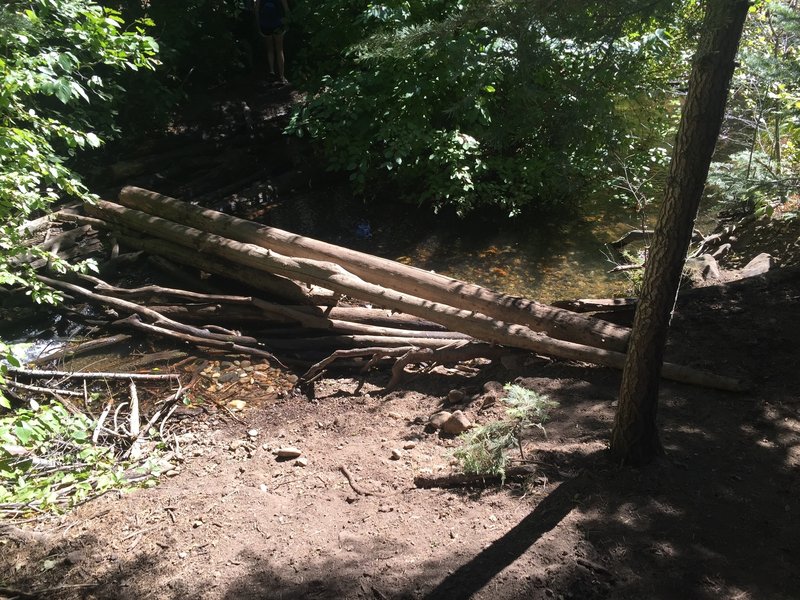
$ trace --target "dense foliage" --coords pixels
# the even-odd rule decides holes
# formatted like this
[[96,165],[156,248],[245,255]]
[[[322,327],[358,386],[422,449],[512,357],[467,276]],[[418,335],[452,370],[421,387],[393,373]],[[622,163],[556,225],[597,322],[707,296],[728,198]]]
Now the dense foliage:
[[740,65],[734,77],[732,95],[722,149],[724,153],[714,167],[710,179],[725,200],[747,209],[769,212],[790,200],[796,200],[800,186],[800,4],[795,0],[765,0],[755,5],[747,22],[739,55]]
[[[37,302],[54,300],[54,293],[39,285],[22,258],[26,252],[38,253],[24,247],[21,242],[25,232],[21,225],[31,217],[43,214],[55,200],[68,198],[88,199],[92,196],[69,165],[69,160],[82,150],[99,146],[103,139],[114,134],[114,115],[107,105],[122,91],[118,86],[118,74],[126,69],[152,68],[157,47],[139,25],[125,29],[118,12],[87,0],[17,0],[0,4],[0,286],[26,286]],[[64,270],[72,267],[54,256],[47,256],[53,268]]]
[[673,2],[560,3],[555,11],[549,3],[485,2],[442,0],[395,1],[379,4],[346,0],[323,3],[300,3],[294,14],[307,33],[307,60],[314,74],[308,101],[295,115],[289,130],[319,140],[333,169],[347,171],[361,188],[387,178],[400,186],[403,195],[438,206],[451,204],[464,213],[479,204],[496,204],[513,214],[526,205],[565,201],[596,181],[607,181],[619,158],[637,157],[665,127],[665,102],[682,55],[682,44],[675,44],[692,21],[693,2],[680,11]]

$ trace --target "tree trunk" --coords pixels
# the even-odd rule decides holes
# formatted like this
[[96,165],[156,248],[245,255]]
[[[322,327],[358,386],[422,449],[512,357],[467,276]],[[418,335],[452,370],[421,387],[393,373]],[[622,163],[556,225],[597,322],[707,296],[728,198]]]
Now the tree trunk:
[[611,452],[623,463],[635,465],[646,464],[662,452],[656,423],[659,377],[670,320],[698,208],[721,123],[737,50],[749,3],[741,0],[708,0],[700,42],[694,59],[687,97],[683,108],[664,198],[655,229],[623,374],[618,408],[611,437]]
[[335,263],[366,282],[469,311],[477,311],[493,319],[523,325],[535,331],[544,332],[550,337],[610,350],[624,351],[628,340],[629,329],[522,298],[497,293],[479,286],[385,259],[338,246],[198,207],[169,197],[135,187],[125,187],[120,194],[120,203],[129,207],[233,240],[266,248],[287,256]]

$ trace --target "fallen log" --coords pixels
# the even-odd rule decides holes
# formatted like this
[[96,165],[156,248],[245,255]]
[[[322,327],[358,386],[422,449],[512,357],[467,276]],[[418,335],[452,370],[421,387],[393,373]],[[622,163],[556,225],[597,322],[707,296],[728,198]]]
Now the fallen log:
[[[625,361],[624,353],[551,338],[521,325],[511,324],[476,313],[419,298],[361,280],[337,264],[284,256],[258,246],[238,242],[102,200],[84,208],[92,215],[174,241],[200,252],[208,252],[258,270],[276,273],[289,278],[311,283],[379,305],[437,322],[448,328],[488,342],[527,350],[559,358],[586,362],[622,369]],[[746,387],[738,380],[672,364],[664,363],[661,376],[686,383],[735,391],[742,391]],[[612,327],[618,331],[626,328]]]
[[148,374],[117,372],[91,372],[69,371],[29,369],[8,366],[7,369],[9,374],[16,376],[21,376],[31,378],[53,378],[76,379],[112,379],[156,381],[173,380],[179,379],[178,374]]
[[227,341],[209,333],[194,335],[142,322],[138,315],[134,314],[126,318],[115,321],[114,325],[128,326],[150,334],[177,339],[201,346],[208,346],[225,350],[226,352],[246,354],[266,358],[283,367],[283,363],[276,359],[272,353],[257,347],[243,345],[232,341]]
[[179,262],[206,272],[222,276],[245,284],[254,289],[266,292],[271,295],[294,304],[325,305],[336,304],[334,294],[327,290],[318,286],[303,286],[289,279],[265,271],[256,272],[234,262],[198,253],[164,239],[145,238],[118,234],[119,241],[129,246]]
[[[253,297],[219,294],[210,294],[152,285],[135,288],[122,288],[110,285],[106,282],[93,276],[84,275],[80,277],[95,284],[95,290],[111,295],[142,298],[165,297],[174,297],[189,300],[198,304],[175,306],[150,307],[164,314],[172,311],[187,315],[193,308],[204,313],[224,319],[231,310],[231,305],[244,312],[238,318],[254,321],[265,321],[264,311],[256,307]],[[308,315],[365,324],[421,331],[447,331],[442,326],[413,316],[381,309],[362,307],[314,307],[301,305],[287,307],[294,311]],[[278,322],[291,321],[291,317],[274,314]],[[213,313],[205,309],[214,309]]]
[[202,208],[150,191],[128,186],[120,192],[120,202],[125,206],[240,242],[257,245],[284,255],[305,259],[334,262],[368,283],[386,287],[434,302],[450,305],[468,311],[477,311],[496,320],[523,325],[535,331],[544,332],[551,337],[602,348],[624,351],[629,335],[628,329],[522,298],[497,293],[482,287],[386,259],[380,258]]
[[[76,285],[40,276],[39,280],[52,287],[60,288],[79,295],[93,302],[110,306],[132,313],[128,318],[115,321],[113,325],[127,325],[139,330],[165,337],[170,337],[197,344],[219,348],[233,352],[239,352],[267,358],[281,366],[285,366],[270,353],[258,347],[259,343],[255,338],[228,333],[217,333],[209,330],[192,327],[167,318],[148,308],[131,302],[95,293]],[[138,315],[146,316],[156,321],[153,325],[142,322]]]
[[600,311],[605,312],[630,311],[635,309],[638,301],[636,298],[605,298],[603,299],[586,299],[564,300],[553,302],[552,305],[563,309],[581,313],[588,312],[596,312]]
[[609,243],[610,248],[620,249],[629,244],[642,241],[646,241],[652,238],[654,231],[647,229],[641,229],[637,230],[633,230],[629,231],[618,239]]
[[65,358],[71,358],[124,342],[130,340],[131,336],[124,334],[119,334],[77,344],[61,350],[49,354],[31,361],[31,364],[36,365],[46,364]]

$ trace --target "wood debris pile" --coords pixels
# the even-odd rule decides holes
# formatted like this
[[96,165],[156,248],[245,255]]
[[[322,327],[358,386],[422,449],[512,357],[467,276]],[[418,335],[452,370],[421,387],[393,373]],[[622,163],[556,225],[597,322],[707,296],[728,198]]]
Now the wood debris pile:
[[[120,194],[119,203],[103,201],[74,210],[61,210],[55,217],[75,224],[73,229],[60,235],[83,241],[90,231],[102,231],[111,236],[112,253],[101,274],[144,254],[185,282],[188,267],[246,285],[251,294],[228,294],[225,289],[195,291],[152,285],[130,289],[88,275],[72,280],[42,275],[39,280],[73,298],[102,308],[107,326],[183,341],[224,352],[268,359],[280,366],[301,366],[306,380],[319,375],[332,364],[357,364],[366,369],[385,362],[393,364],[392,386],[400,380],[405,366],[415,363],[453,363],[479,357],[495,358],[509,352],[523,352],[622,368],[630,329],[573,311],[499,293],[469,283],[202,208],[143,189],[127,187]],[[686,383],[738,390],[738,381],[674,364],[664,364],[663,376]],[[136,250],[133,254],[119,254],[119,247]],[[203,288],[200,279],[194,278],[193,289]]]

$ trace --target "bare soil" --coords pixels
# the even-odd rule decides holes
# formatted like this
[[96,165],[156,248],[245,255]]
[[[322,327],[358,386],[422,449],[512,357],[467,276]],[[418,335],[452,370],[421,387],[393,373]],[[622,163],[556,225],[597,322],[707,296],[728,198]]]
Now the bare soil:
[[[666,359],[751,381],[750,392],[733,394],[662,381],[660,395],[660,424],[666,458],[639,470],[613,464],[606,450],[620,377],[618,372],[585,364],[549,361],[538,357],[410,374],[398,389],[385,394],[388,372],[376,370],[360,380],[349,375],[319,380],[310,388],[277,395],[256,387],[239,390],[243,411],[211,410],[180,420],[178,468],[155,487],[101,497],[57,520],[6,528],[0,547],[0,597],[67,599],[199,598],[208,599],[304,598],[315,599],[488,598],[657,599],[688,598],[787,599],[798,598],[800,553],[800,408],[797,341],[800,337],[800,272],[785,268],[764,276],[695,290],[678,301]],[[453,473],[452,452],[458,441],[425,427],[430,415],[449,405],[450,389],[465,392],[457,406],[476,424],[502,417],[502,408],[483,389],[491,381],[520,383],[559,402],[543,435],[531,432],[524,449],[538,471],[527,480],[480,486],[422,489],[414,485],[415,475]],[[276,458],[276,449],[291,446],[300,449],[308,464]],[[797,246],[796,230],[787,244]]]

